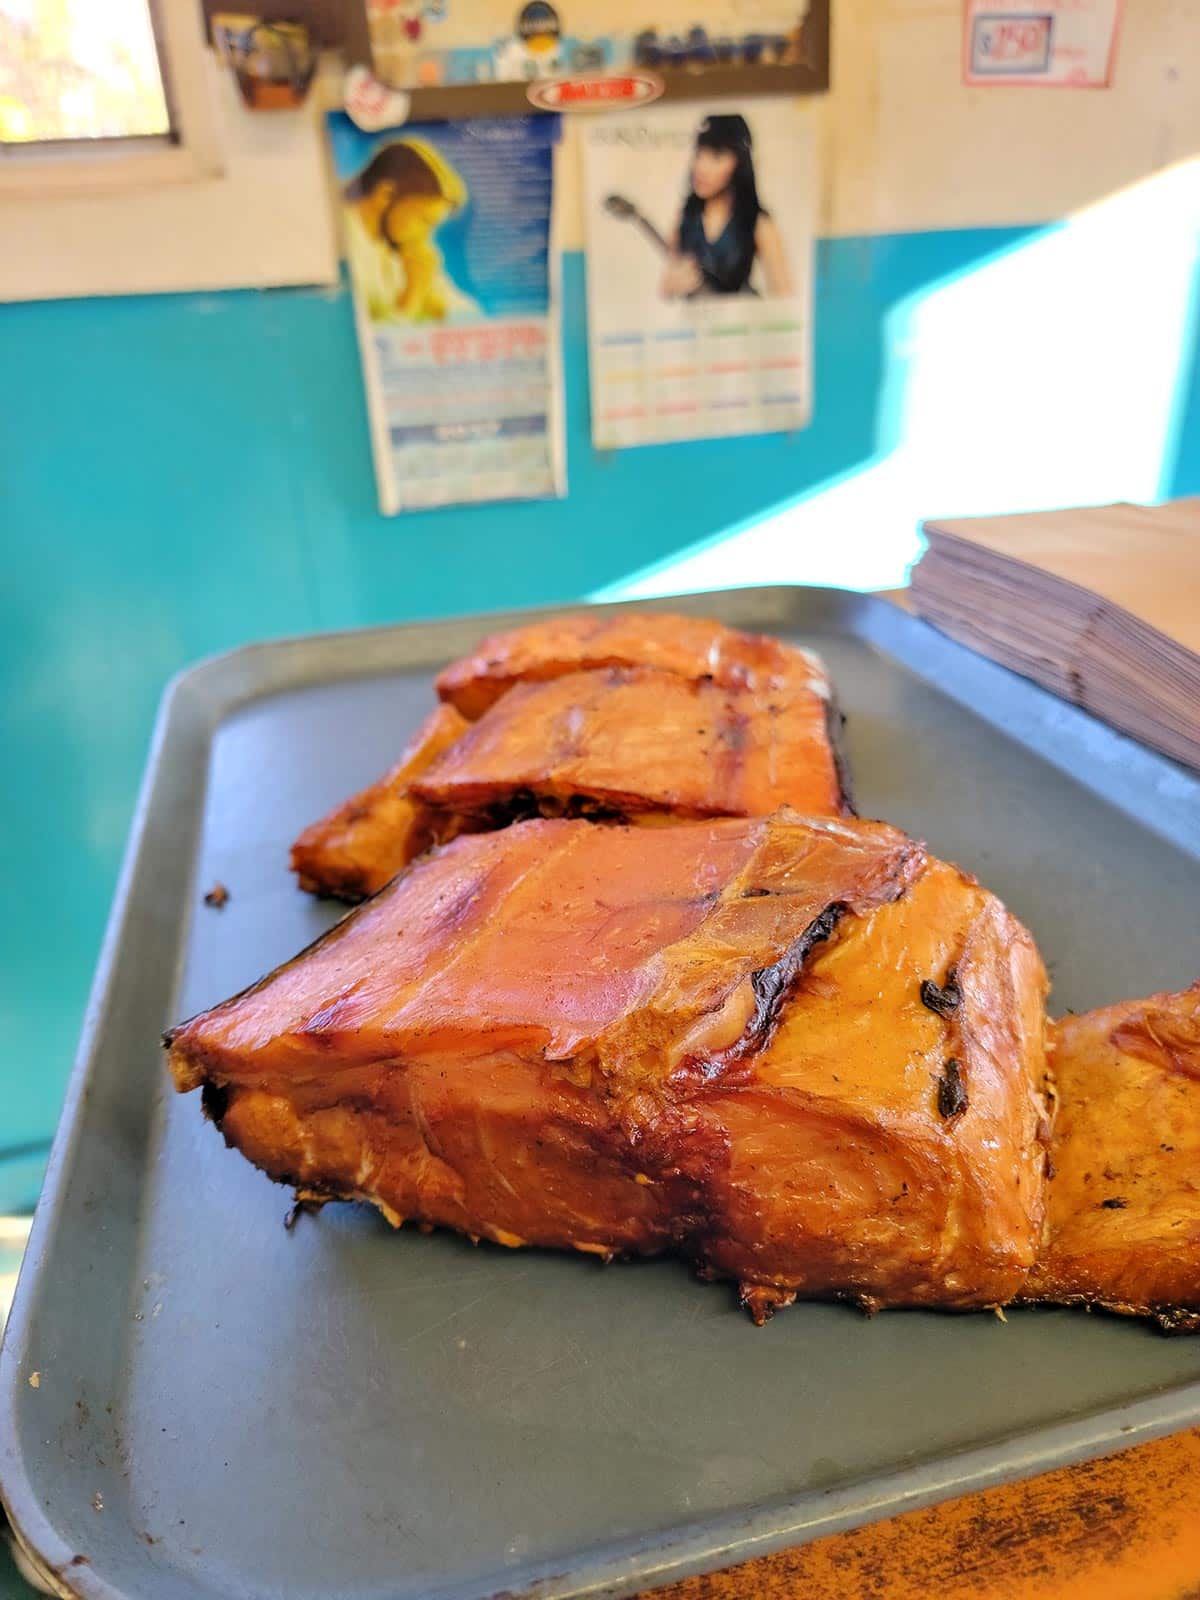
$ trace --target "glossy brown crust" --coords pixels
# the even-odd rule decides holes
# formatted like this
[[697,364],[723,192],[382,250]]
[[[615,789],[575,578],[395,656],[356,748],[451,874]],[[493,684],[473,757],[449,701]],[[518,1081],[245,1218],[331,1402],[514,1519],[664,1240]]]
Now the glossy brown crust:
[[642,666],[667,671],[689,680],[710,679],[721,686],[765,691],[791,683],[828,695],[829,685],[823,664],[814,654],[785,645],[772,637],[736,631],[714,620],[651,612],[612,612],[606,609],[576,613],[486,637],[471,654],[452,664],[437,678],[437,693],[470,720],[477,719],[516,683],[547,680],[582,670]]
[[[1028,936],[983,889],[885,825],[784,817],[683,825],[659,833],[552,821],[461,839],[421,861],[292,964],[169,1036],[171,1070],[181,1091],[202,1085],[226,1139],[268,1172],[308,1194],[370,1198],[396,1223],[408,1217],[514,1245],[529,1242],[605,1254],[679,1251],[708,1275],[736,1278],[756,1318],[800,1294],[883,1304],[982,1305],[1010,1298],[1028,1269],[1040,1228],[1043,971]],[[954,968],[963,998],[951,1021],[921,1004],[920,982]],[[960,1061],[970,1104],[950,1122],[938,1109],[938,1077],[951,1054]]]
[[1200,989],[1199,984],[1181,993],[1158,995],[1063,1019],[1050,1028],[1050,1058],[1058,1104],[1053,1143],[1046,1244],[1027,1291],[1033,1298],[1101,1306],[1121,1313],[1154,1315],[1171,1332],[1200,1328]]
[[623,817],[661,811],[682,819],[709,816],[766,816],[785,804],[808,815],[838,815],[844,810],[841,783],[829,735],[827,700],[804,686],[785,685],[774,689],[733,688],[652,668],[614,668],[576,673],[514,686],[413,782],[413,793],[432,806],[487,817],[502,817],[517,804],[577,806],[583,801]]
[[303,890],[356,902],[378,891],[404,866],[437,842],[445,842],[462,829],[461,819],[434,812],[410,794],[411,781],[462,735],[468,725],[451,705],[440,705],[431,713],[406,748],[399,762],[383,777],[304,830],[291,847],[291,865]]

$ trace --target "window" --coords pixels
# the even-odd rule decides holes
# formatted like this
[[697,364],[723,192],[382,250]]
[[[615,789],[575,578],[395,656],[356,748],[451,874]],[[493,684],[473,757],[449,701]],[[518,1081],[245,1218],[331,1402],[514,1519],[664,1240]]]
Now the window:
[[11,148],[70,141],[170,138],[173,130],[150,0],[0,0],[0,146]]
[[207,70],[203,20],[196,0],[0,0],[0,195],[26,194],[44,200],[56,195],[144,189],[216,176],[222,167],[221,138]]
[[219,65],[209,46],[199,0],[0,0],[0,301],[337,281],[337,256],[318,96],[298,111],[263,113],[246,109],[230,70]]

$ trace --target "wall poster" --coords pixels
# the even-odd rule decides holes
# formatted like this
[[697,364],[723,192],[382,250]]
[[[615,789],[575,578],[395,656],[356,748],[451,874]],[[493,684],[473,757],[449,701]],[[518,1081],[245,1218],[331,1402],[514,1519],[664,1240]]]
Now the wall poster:
[[593,444],[601,448],[805,427],[811,407],[812,265],[816,197],[812,129],[802,101],[793,98],[665,104],[590,119],[582,128]]
[[334,113],[329,126],[366,389],[380,504],[385,513],[462,503],[558,496],[565,488],[557,267],[551,247],[553,147],[560,131],[557,117],[535,116],[419,124],[366,133],[342,113]]

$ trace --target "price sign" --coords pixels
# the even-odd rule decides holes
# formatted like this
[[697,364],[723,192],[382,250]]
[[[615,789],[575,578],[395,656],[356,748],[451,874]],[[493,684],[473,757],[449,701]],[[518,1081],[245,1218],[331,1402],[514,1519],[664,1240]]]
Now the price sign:
[[1111,82],[1118,30],[1123,0],[1035,0],[1031,5],[1013,4],[1005,0],[964,0],[964,81],[969,84],[1018,84],[1063,87],[1104,88]]

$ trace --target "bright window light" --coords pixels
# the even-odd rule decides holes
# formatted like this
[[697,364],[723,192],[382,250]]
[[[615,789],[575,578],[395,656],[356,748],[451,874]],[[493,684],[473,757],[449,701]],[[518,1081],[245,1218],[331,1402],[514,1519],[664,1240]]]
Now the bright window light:
[[45,142],[163,137],[172,131],[150,0],[0,0],[0,145],[23,146]]

